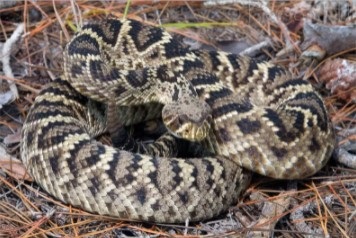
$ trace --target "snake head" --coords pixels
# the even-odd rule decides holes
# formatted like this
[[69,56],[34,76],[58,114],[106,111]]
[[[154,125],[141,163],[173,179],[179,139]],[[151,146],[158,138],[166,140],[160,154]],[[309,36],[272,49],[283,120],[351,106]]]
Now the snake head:
[[162,114],[162,119],[168,131],[177,137],[185,139],[191,141],[201,141],[208,136],[212,119],[211,110],[210,106],[204,101],[197,98],[183,98],[177,101],[167,104],[163,107]]

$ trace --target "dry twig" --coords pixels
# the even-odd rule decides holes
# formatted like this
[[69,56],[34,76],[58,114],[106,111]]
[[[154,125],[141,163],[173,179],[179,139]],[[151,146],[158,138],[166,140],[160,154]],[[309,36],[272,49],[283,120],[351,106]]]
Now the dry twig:
[[292,40],[289,34],[289,32],[285,24],[277,17],[275,13],[268,8],[267,3],[268,1],[261,0],[257,1],[241,0],[219,1],[213,0],[212,0],[204,2],[206,6],[209,6],[221,4],[233,3],[250,6],[256,7],[260,9],[270,18],[272,22],[278,25],[284,37],[286,44],[286,48],[292,47],[295,45]]
[[326,55],[331,55],[336,54],[343,51],[352,49],[356,50],[356,26],[338,26],[319,24],[314,24],[309,21],[305,21],[303,29],[304,39],[303,44],[302,42],[301,47],[304,51],[302,55],[303,57],[307,53],[308,49],[314,45],[316,45],[325,51]]
[[[10,64],[10,59],[11,51],[13,48],[14,44],[18,41],[22,34],[24,30],[24,24],[20,23],[15,30],[11,36],[2,46],[1,55],[1,59],[3,67],[3,71],[6,77],[13,78],[14,78]],[[12,81],[8,81],[10,91],[4,94],[0,95],[3,101],[0,101],[0,108],[4,105],[18,98],[18,91],[16,86],[14,82]],[[0,83],[1,85],[1,81],[0,79]]]

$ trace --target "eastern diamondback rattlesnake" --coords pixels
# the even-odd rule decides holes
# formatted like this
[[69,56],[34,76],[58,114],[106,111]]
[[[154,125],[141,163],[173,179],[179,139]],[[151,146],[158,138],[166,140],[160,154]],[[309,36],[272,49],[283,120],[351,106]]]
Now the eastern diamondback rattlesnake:
[[[252,59],[222,52],[190,51],[162,29],[145,25],[133,20],[108,19],[100,24],[86,25],[68,44],[64,53],[64,77],[48,85],[36,99],[23,126],[21,150],[22,159],[30,174],[43,189],[61,201],[91,212],[130,219],[171,223],[207,219],[226,211],[237,199],[249,182],[249,170],[271,177],[287,179],[304,178],[317,172],[327,161],[333,149],[334,136],[323,101],[308,82],[294,78],[284,69],[267,62],[257,63]],[[215,156],[200,158],[178,158],[139,154],[111,147],[96,141],[95,137],[105,131],[116,117],[116,109],[153,103],[162,107],[144,114],[139,112],[129,122],[121,121],[120,126],[156,117],[162,112],[163,120],[171,133],[190,140],[202,140]],[[96,104],[105,103],[109,111],[105,115]]]

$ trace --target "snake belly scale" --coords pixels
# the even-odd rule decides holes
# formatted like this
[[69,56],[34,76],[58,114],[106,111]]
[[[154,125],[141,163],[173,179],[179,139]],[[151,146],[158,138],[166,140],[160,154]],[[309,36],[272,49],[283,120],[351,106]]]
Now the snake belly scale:
[[[84,26],[67,45],[64,54],[64,75],[45,87],[37,97],[28,114],[22,129],[21,157],[30,174],[45,191],[62,201],[90,212],[127,219],[171,223],[209,219],[225,211],[236,202],[240,194],[248,185],[251,171],[274,178],[285,179],[303,178],[312,175],[324,166],[331,154],[334,144],[334,135],[323,101],[308,82],[293,78],[289,72],[268,62],[257,62],[250,58],[222,52],[190,51],[162,29],[146,25],[134,20],[107,19],[101,23]],[[95,137],[107,130],[107,116],[96,106],[97,102],[113,105],[113,107],[128,107],[146,104],[162,105],[163,109],[153,110],[155,115],[136,115],[134,119],[121,123],[127,125],[158,116],[163,110],[169,115],[162,120],[168,122],[176,112],[171,111],[189,108],[191,101],[208,108],[199,112],[212,114],[207,133],[197,130],[190,138],[198,137],[206,143],[214,156],[199,158],[179,158],[140,154],[111,147],[98,142]],[[180,129],[181,124],[171,123],[173,134]]]

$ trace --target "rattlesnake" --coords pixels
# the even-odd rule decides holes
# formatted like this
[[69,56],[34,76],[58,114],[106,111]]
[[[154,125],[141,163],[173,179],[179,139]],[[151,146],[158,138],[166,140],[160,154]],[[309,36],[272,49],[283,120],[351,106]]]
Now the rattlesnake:
[[[43,89],[30,109],[22,129],[21,157],[30,174],[43,189],[61,201],[94,213],[103,214],[126,219],[173,223],[187,220],[197,221],[214,217],[227,209],[236,202],[241,192],[249,185],[250,170],[270,177],[286,179],[304,178],[317,172],[327,162],[333,148],[334,135],[322,99],[307,81],[293,78],[289,72],[268,62],[257,62],[250,58],[221,52],[190,51],[162,29],[131,20],[108,19],[99,24],[90,24],[82,28],[66,47],[64,54],[64,75]],[[183,110],[184,117],[176,116],[177,121],[194,119],[196,111],[201,116],[206,113],[212,115],[211,128],[189,134],[190,126],[177,134],[185,133],[188,139],[198,136],[214,156],[199,158],[177,158],[140,154],[111,147],[98,142],[95,137],[107,130],[107,116],[102,111],[101,103],[108,105],[108,109],[129,108],[145,104],[159,107],[148,111],[116,116],[122,120],[120,126],[132,124],[159,116],[163,109],[170,115],[162,121],[172,119],[177,110]],[[182,125],[165,121],[172,131],[179,130]],[[206,109],[193,109],[191,102],[195,105],[203,105]],[[197,120],[198,125],[207,123]],[[162,104],[171,106],[162,108]]]

